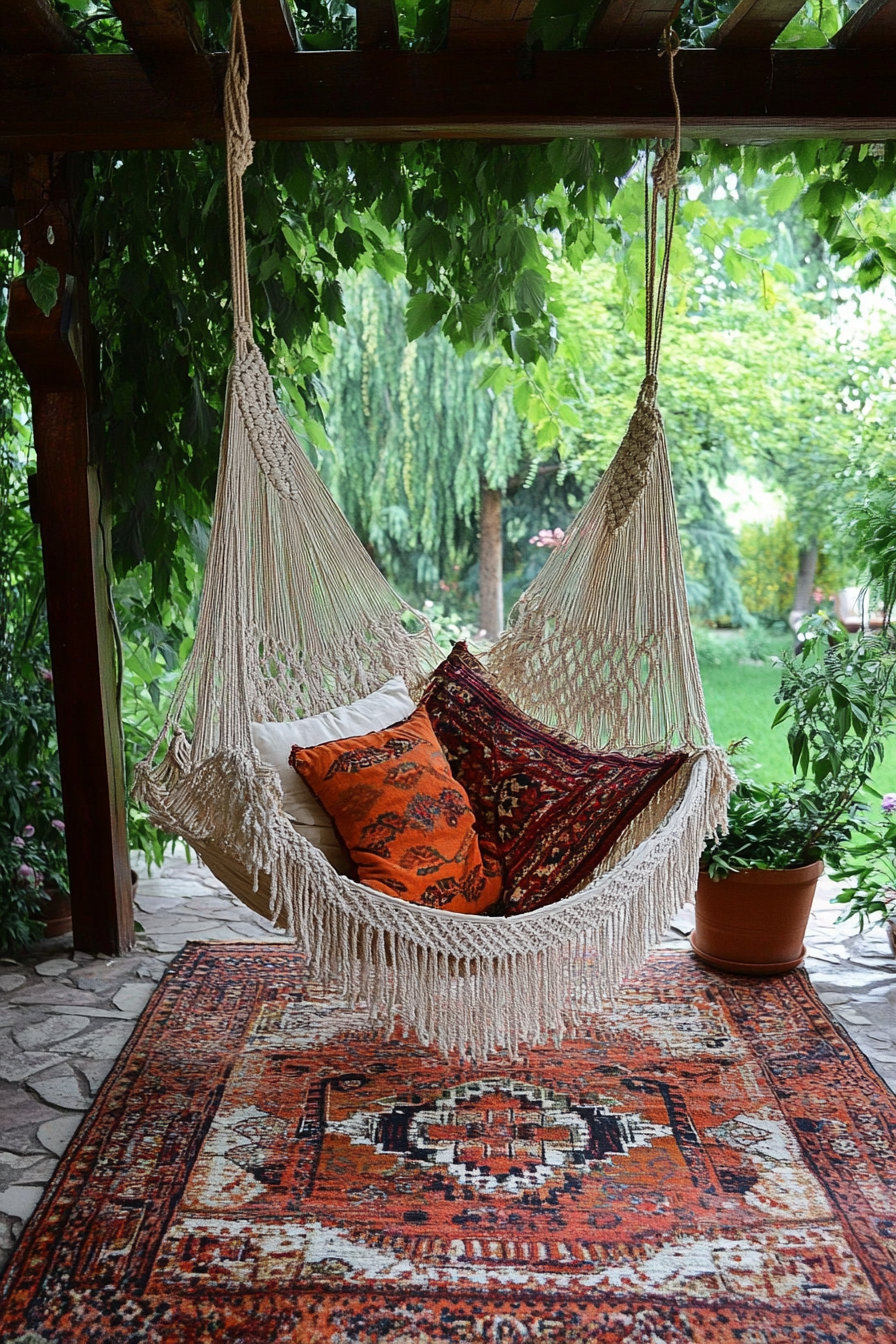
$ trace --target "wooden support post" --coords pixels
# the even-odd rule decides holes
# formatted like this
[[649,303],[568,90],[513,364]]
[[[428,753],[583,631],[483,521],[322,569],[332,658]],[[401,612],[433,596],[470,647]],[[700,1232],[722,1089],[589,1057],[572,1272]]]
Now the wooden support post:
[[100,482],[95,439],[96,380],[86,278],[79,251],[72,210],[71,155],[41,155],[16,159],[12,178],[27,272],[43,261],[60,272],[58,301],[47,317],[38,307],[21,277],[10,286],[7,343],[30,385],[37,466],[37,498],[46,588],[75,947],[83,951],[116,955],[133,946],[133,920],[113,625],[108,572],[108,532],[102,527]]

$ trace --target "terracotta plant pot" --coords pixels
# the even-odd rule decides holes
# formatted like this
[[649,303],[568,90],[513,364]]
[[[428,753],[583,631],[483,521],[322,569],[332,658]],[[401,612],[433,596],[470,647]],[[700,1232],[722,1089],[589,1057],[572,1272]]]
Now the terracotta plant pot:
[[805,956],[804,937],[818,880],[824,868],[820,861],[800,868],[784,870],[748,870],[732,874],[716,883],[701,871],[696,898],[696,926],[690,940],[695,954],[713,967],[743,974],[768,975],[783,973],[799,966]]
[[47,900],[41,907],[39,916],[45,923],[43,938],[50,939],[72,932],[72,923],[71,904],[69,895],[56,888],[46,889]]
[[[56,888],[45,888],[47,902],[41,907],[40,916],[44,921],[45,927],[42,938],[50,939],[72,932],[72,917],[70,896]],[[136,891],[138,876],[134,870],[130,870],[132,894]]]

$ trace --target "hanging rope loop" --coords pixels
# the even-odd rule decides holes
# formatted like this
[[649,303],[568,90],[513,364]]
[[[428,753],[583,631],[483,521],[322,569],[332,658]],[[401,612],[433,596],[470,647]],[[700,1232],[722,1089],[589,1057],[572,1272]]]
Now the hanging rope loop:
[[240,0],[233,0],[230,48],[224,86],[224,111],[226,150],[226,165],[230,228],[231,277],[234,315],[234,343],[237,356],[244,354],[252,342],[252,321],[249,288],[242,178],[253,159],[253,142],[250,135],[248,94],[249,67]]
[[677,33],[668,26],[664,33],[660,56],[667,58],[669,83],[673,101],[675,117],[675,129],[673,142],[655,161],[652,173],[654,188],[657,194],[665,201],[678,186],[678,172],[681,138],[681,121],[680,106],[674,76],[674,59],[680,48],[680,41]]
[[[646,308],[645,323],[645,375],[657,376],[673,235],[679,192],[678,175],[681,141],[681,111],[675,82],[674,59],[679,49],[679,36],[668,26],[664,34],[660,56],[666,58],[675,123],[672,143],[661,153],[656,149],[652,171],[647,163],[645,170],[645,230],[646,236],[645,281]],[[664,202],[663,241],[663,260],[659,261],[659,200]]]

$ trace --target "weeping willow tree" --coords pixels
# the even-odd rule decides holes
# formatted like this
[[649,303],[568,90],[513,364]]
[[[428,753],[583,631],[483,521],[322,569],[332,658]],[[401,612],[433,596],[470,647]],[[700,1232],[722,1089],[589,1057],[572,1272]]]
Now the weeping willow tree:
[[481,385],[487,366],[481,354],[460,355],[436,329],[408,342],[405,325],[408,292],[405,283],[388,284],[372,271],[364,271],[344,285],[346,328],[334,333],[334,352],[326,371],[327,426],[335,451],[321,462],[323,475],[347,516],[391,581],[418,601],[440,586],[453,588],[478,561],[479,624],[489,637],[496,637],[503,625],[503,541],[502,508],[508,489],[515,490],[530,476],[529,435],[515,412],[510,391],[496,393]]

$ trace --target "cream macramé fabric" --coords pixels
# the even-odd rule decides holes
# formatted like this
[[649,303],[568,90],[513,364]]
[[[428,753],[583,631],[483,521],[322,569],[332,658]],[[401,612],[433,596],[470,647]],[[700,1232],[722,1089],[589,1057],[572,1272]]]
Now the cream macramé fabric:
[[[416,697],[442,656],[425,621],[389,587],[319,479],[278,406],[270,377],[252,336],[240,178],[250,160],[245,43],[237,0],[225,100],[235,328],[215,512],[195,645],[156,748],[137,770],[134,792],[159,827],[182,836],[237,895],[287,929],[307,955],[313,975],[336,986],[387,1030],[399,1018],[425,1042],[483,1057],[502,1048],[510,1053],[573,1029],[580,1013],[605,1003],[696,889],[699,859],[707,834],[724,827],[733,774],[709,733],[688,617],[668,455],[655,397],[664,268],[656,294],[656,192],[648,277],[648,366],[637,407],[619,452],[587,504],[511,616],[508,629],[484,661],[521,708],[598,746],[631,751],[687,747],[691,759],[634,822],[584,889],[556,904],[508,919],[461,915],[410,904],[339,876],[322,853],[289,824],[277,771],[263,762],[253,744],[251,724],[311,716],[362,697],[400,675]],[[663,167],[668,235],[674,204],[667,154]]]

